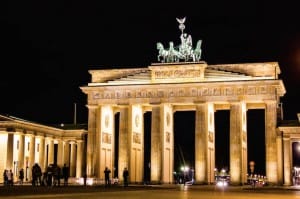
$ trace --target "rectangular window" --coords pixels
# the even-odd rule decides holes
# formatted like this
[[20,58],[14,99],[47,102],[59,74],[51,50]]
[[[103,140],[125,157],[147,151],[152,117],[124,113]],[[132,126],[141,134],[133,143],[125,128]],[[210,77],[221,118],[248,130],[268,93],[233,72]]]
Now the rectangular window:
[[17,150],[19,150],[19,140],[17,140]]
[[30,143],[29,141],[27,145],[28,151],[30,150]]
[[37,152],[39,152],[39,142],[37,145]]

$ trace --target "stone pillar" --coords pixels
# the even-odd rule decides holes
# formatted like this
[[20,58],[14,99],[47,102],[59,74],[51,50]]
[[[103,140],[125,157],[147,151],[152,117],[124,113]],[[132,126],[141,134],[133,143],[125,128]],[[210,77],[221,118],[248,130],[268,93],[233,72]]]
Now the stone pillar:
[[39,150],[39,164],[42,170],[45,171],[46,166],[45,163],[46,156],[45,155],[45,138],[43,136],[39,136],[40,141]]
[[95,166],[95,159],[94,161],[95,155],[96,150],[95,152],[96,136],[95,138],[96,132],[96,126],[97,122],[96,120],[97,116],[97,112],[98,106],[88,105],[88,129],[87,148],[87,165],[86,170],[88,178],[89,177],[95,176],[95,170],[94,172]]
[[29,179],[32,179],[32,171],[31,173],[33,165],[36,163],[35,160],[35,135],[31,134],[30,133],[29,150],[29,167],[30,171],[28,172],[29,176]]
[[162,120],[161,115],[160,106],[156,106],[152,108],[151,132],[151,167],[150,165],[151,173],[151,177],[150,179],[152,183],[161,183],[162,177],[162,134],[160,129]]
[[104,105],[106,106],[101,106],[99,109],[99,127],[97,132],[96,133],[96,152],[97,156],[95,168],[95,173],[98,178],[103,179],[104,179],[104,173],[105,167],[107,167],[112,171],[113,171],[114,149],[114,116],[113,107],[108,105]]
[[291,141],[289,137],[284,137],[283,140],[283,153],[284,161],[283,159],[284,175],[284,185],[290,186],[291,184],[292,186],[291,178],[292,180],[291,169],[292,171],[291,162],[291,147],[292,149]]
[[18,166],[14,164],[16,164],[16,162],[18,160],[14,160],[13,157],[14,148],[13,144],[14,140],[14,135],[12,133],[8,133],[7,136],[8,136],[7,139],[7,151],[6,164],[6,168],[4,165],[4,169],[12,169],[14,173],[16,173],[17,169],[12,167],[15,166],[13,165]]
[[70,177],[74,177],[76,174],[76,143],[74,142],[69,143],[71,144],[71,148],[70,159]]
[[245,103],[241,102],[233,102],[230,106],[230,173],[231,183],[238,185],[246,183],[247,179],[247,146],[246,123],[246,107]]
[[48,138],[49,142],[48,140],[48,163],[47,167],[49,164],[53,164],[54,162],[54,142],[53,138]]
[[277,139],[276,137],[277,143],[277,148],[278,154],[277,152],[278,156],[277,160],[278,170],[278,181],[279,185],[283,185],[284,181],[283,164],[283,139],[282,132],[280,132],[278,128],[276,129]]
[[200,104],[197,104],[196,108],[196,112],[195,123],[196,121],[195,130],[195,179],[196,183],[201,184],[210,184],[214,182],[215,157],[214,141],[215,137],[214,132],[215,134],[214,125],[214,107],[212,103],[204,103]]
[[64,164],[64,157],[63,159],[64,152],[63,141],[60,139],[58,139],[57,142],[57,147],[58,145],[57,150],[57,165],[61,167],[62,168]]
[[83,176],[83,172],[82,174],[83,168],[83,140],[78,140],[77,143],[77,148],[76,163],[76,177],[78,178]]
[[64,141],[63,147],[64,145],[63,152],[63,165],[66,164],[66,166],[70,167],[70,145],[69,141]]
[[129,107],[128,116],[129,123],[128,128],[128,133],[129,137],[128,141],[129,153],[129,169],[128,167],[129,173],[129,181],[133,183],[142,183],[143,179],[144,148],[143,121],[143,111],[140,105],[132,105]]
[[174,161],[174,143],[173,122],[173,109],[171,105],[167,104],[162,104],[161,107],[161,120],[162,148],[162,183],[170,184],[173,183],[173,179]]
[[277,114],[277,106],[276,101],[267,101],[265,104],[265,126],[266,134],[265,132],[266,152],[266,175],[270,184],[278,184],[278,160],[277,162],[278,155],[276,138],[277,138],[276,130]]
[[120,108],[119,130],[119,144],[118,171],[118,178],[123,180],[123,170],[126,166],[127,169],[129,165],[129,154],[128,150],[129,150],[128,144],[129,140],[128,128],[128,107],[124,107]]
[[25,172],[25,170],[26,165],[24,165],[24,153],[25,149],[24,147],[25,137],[23,133],[20,133],[19,136],[19,141],[18,139],[19,143],[18,150],[18,155],[19,169],[23,168]]

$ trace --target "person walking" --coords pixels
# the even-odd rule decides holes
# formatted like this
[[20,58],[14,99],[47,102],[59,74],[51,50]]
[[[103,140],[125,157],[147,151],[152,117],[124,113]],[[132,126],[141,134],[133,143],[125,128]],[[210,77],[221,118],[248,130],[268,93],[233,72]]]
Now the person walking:
[[110,180],[109,176],[111,172],[110,169],[109,170],[107,166],[104,171],[105,177],[105,187],[109,186],[110,184]]
[[123,177],[124,183],[124,187],[127,187],[128,185],[128,181],[129,173],[126,167],[125,167],[123,171]]
[[19,172],[19,184],[22,185],[23,184],[24,176],[24,170],[22,167]]

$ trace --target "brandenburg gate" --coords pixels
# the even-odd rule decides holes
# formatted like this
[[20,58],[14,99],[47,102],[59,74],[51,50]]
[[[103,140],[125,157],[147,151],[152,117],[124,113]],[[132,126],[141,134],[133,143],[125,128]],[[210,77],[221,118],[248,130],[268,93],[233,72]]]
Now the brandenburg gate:
[[[175,111],[195,111],[195,182],[201,184],[209,184],[214,182],[215,156],[215,132],[214,113],[219,110],[230,110],[230,172],[232,184],[241,184],[247,182],[247,109],[265,109],[265,129],[266,173],[269,183],[277,184],[282,181],[283,176],[282,161],[281,138],[277,130],[277,112],[279,100],[285,93],[284,83],[278,77],[281,71],[277,62],[236,64],[210,65],[200,60],[199,62],[169,63],[161,63],[153,64],[145,68],[112,69],[104,70],[90,70],[91,82],[86,86],[81,87],[82,91],[87,94],[88,120],[87,165],[87,175],[104,179],[104,167],[114,168],[117,163],[119,178],[122,179],[123,168],[128,167],[131,182],[143,182],[144,141],[143,114],[148,111],[152,111],[151,126],[151,183],[173,183],[174,141],[173,116]],[[119,130],[118,162],[114,162],[115,135],[114,114],[120,113]]]
[[[159,63],[155,63],[145,68],[132,68],[97,70],[90,70],[91,82],[86,86],[82,86],[81,90],[87,95],[88,119],[87,164],[87,176],[104,179],[104,167],[114,168],[117,164],[119,179],[123,179],[122,172],[125,167],[129,169],[129,182],[143,183],[144,165],[144,113],[151,111],[151,140],[150,179],[152,183],[173,183],[174,147],[174,123],[173,116],[176,111],[195,111],[195,182],[201,184],[210,184],[214,182],[215,156],[215,125],[214,116],[216,111],[223,110],[230,110],[230,176],[232,184],[242,184],[247,182],[248,165],[247,154],[247,109],[265,109],[265,129],[266,173],[269,183],[277,184],[281,183],[283,178],[282,157],[282,140],[277,129],[277,111],[280,99],[286,92],[283,82],[279,78],[280,70],[278,62],[210,65],[201,60],[201,40],[197,41],[195,49],[193,49],[191,36],[184,32],[184,27],[185,18],[177,19],[181,33],[179,47],[174,46],[173,42],[169,42],[169,48],[165,49],[162,43],[157,42],[158,58]],[[115,142],[115,113],[119,114],[118,142]],[[115,162],[115,143],[118,143],[118,155],[117,162]]]

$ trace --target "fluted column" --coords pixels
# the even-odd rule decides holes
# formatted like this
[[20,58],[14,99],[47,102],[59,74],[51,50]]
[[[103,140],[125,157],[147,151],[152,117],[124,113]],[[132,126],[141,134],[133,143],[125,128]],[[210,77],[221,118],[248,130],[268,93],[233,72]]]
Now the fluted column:
[[162,134],[160,129],[161,125],[161,116],[160,107],[158,106],[152,108],[152,112],[151,129],[151,167],[150,165],[151,173],[151,182],[154,183],[160,183],[162,179],[162,152]]
[[196,183],[201,184],[210,184],[214,182],[215,155],[215,149],[214,145],[215,141],[214,142],[215,137],[214,132],[215,134],[214,125],[214,105],[211,103],[203,103],[201,104],[197,104],[196,108],[196,112],[195,123],[196,121],[195,130],[195,177]]
[[129,151],[128,142],[129,137],[128,134],[128,107],[124,107],[120,108],[119,130],[119,144],[118,171],[118,178],[123,180],[123,170],[126,166],[127,169],[129,165],[129,154],[128,149]]
[[276,138],[277,138],[276,130],[277,114],[277,106],[276,101],[267,101],[265,104],[265,126],[266,134],[265,132],[266,152],[266,173],[268,180],[269,184],[278,184],[278,164],[277,157],[278,155]]
[[25,137],[23,133],[20,133],[19,135],[18,154],[19,169],[23,168],[25,170],[26,165],[24,165],[24,153],[25,149],[24,147]]
[[54,142],[53,138],[48,138],[49,142],[48,140],[48,165],[51,164],[55,163],[54,162]]
[[232,184],[242,184],[246,182],[247,168],[247,144],[246,137],[247,139],[246,130],[246,110],[245,103],[241,102],[232,102],[230,106],[230,175]]
[[162,122],[161,120],[162,141],[162,183],[170,184],[173,183],[173,178],[174,158],[174,143],[173,122],[173,108],[171,105],[167,104],[162,104],[161,107],[161,115]]
[[29,153],[29,165],[31,169],[32,167],[35,163],[35,135],[31,134],[30,136],[30,140]]
[[[29,149],[29,167],[30,171],[31,171],[32,168],[35,163],[35,135],[31,134],[30,133]],[[33,178],[32,177],[32,172],[30,172],[29,173],[29,179]]]
[[57,147],[58,145],[57,152],[57,165],[61,167],[63,167],[64,163],[64,157],[63,159],[64,152],[63,141],[60,139],[58,139],[57,142]]
[[291,147],[292,147],[290,138],[288,137],[284,137],[283,140],[283,155],[284,159],[283,163],[284,171],[284,185],[290,186],[291,184],[292,186],[291,178],[292,180],[291,171],[292,170],[291,163]]
[[14,173],[16,173],[16,168],[13,168],[13,162],[14,163],[15,163],[14,165],[16,166],[18,165],[15,165],[17,160],[14,160],[13,157],[14,148],[13,144],[14,140],[14,135],[10,133],[8,133],[7,136],[7,149],[6,166],[4,164],[4,168],[7,169],[14,169]]
[[84,176],[82,175],[83,167],[83,140],[78,140],[77,143],[77,149],[76,164],[76,177],[78,178]]
[[99,118],[97,126],[96,139],[96,158],[97,156],[95,167],[95,174],[98,178],[103,179],[104,179],[104,171],[107,166],[112,172],[113,170],[114,150],[114,114],[113,107],[109,105],[107,105],[99,107]]
[[143,130],[143,111],[141,106],[139,105],[132,105],[129,107],[128,118],[129,122],[128,129],[128,133],[129,137],[128,141],[129,153],[129,169],[128,167],[129,173],[129,181],[135,183],[141,183],[143,180],[143,168],[144,152],[143,145],[144,147]]
[[89,177],[95,176],[95,156],[96,148],[95,150],[96,140],[96,126],[97,122],[96,121],[97,115],[97,111],[98,107],[96,106],[94,106],[88,105],[88,129],[87,148],[87,165],[86,170],[88,178]]
[[76,172],[76,143],[74,142],[69,143],[71,144],[71,151],[70,155],[71,153],[70,160],[70,176],[73,177],[75,176]]
[[64,141],[63,147],[64,145],[63,149],[64,153],[63,151],[63,164],[66,164],[66,166],[70,167],[70,145],[69,141]]
[[45,137],[43,136],[39,136],[39,153],[38,151],[39,155],[39,164],[42,170],[45,171],[45,167],[46,167],[45,163],[46,159],[45,156],[46,158],[45,151]]

